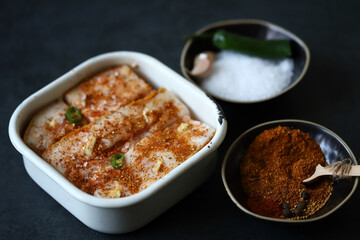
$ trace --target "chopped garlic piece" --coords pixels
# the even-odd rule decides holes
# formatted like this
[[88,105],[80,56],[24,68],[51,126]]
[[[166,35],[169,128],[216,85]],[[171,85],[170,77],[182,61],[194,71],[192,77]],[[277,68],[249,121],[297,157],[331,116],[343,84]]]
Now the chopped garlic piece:
[[57,123],[56,117],[55,117],[50,121],[49,125],[53,128],[57,127],[56,126],[56,122]]
[[93,152],[93,151],[96,141],[97,138],[95,136],[91,135],[88,139],[88,140],[84,148],[85,155],[91,157]]
[[121,187],[122,186],[118,185],[116,187],[110,190],[109,191],[107,197],[112,198],[120,198],[121,196]]
[[179,127],[177,129],[178,132],[181,133],[182,133],[189,129],[189,124],[187,123],[181,123]]
[[164,161],[162,157],[158,159],[157,160],[155,163],[153,168],[152,169],[153,172],[156,173],[158,172],[161,166]]
[[148,111],[149,113],[149,108],[145,107],[143,111],[143,115],[145,119],[145,120],[148,124],[149,120],[147,116]]
[[115,182],[109,183],[106,184],[104,189],[97,189],[94,194],[94,195],[98,197],[115,198],[120,198],[121,196],[121,192],[123,188],[116,180]]

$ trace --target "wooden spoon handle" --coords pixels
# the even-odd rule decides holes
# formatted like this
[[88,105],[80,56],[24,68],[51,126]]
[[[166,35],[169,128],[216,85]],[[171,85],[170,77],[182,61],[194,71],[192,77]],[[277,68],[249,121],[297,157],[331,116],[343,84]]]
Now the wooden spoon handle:
[[[360,165],[350,165],[351,167],[349,171],[347,172],[343,172],[339,171],[339,173],[335,172],[335,170],[334,168],[328,168],[322,167],[322,172],[327,174],[323,174],[325,175],[334,175],[334,172],[336,177],[337,176],[345,176],[343,177],[350,176],[360,176]],[[316,170],[317,172],[317,169]]]
[[[326,168],[320,165],[320,164],[318,165],[317,166],[315,172],[312,176],[302,181],[305,183],[313,181],[315,179],[320,176],[330,175],[334,175],[335,168]],[[351,165],[351,168],[349,172],[348,173],[344,173],[343,176],[360,176],[360,165]]]
[[350,176],[360,176],[360,165],[352,165],[350,172],[346,175]]

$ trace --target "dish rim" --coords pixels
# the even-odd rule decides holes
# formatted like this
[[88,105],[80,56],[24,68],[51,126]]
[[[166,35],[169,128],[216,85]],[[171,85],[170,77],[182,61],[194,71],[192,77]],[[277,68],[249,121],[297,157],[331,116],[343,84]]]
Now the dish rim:
[[[32,94],[24,100],[17,106],[10,119],[8,131],[11,142],[18,152],[22,154],[23,158],[29,160],[34,164],[65,191],[77,200],[92,206],[104,208],[119,208],[134,205],[150,197],[161,190],[168,184],[184,173],[194,165],[217,149],[220,145],[225,137],[227,128],[227,121],[219,105],[199,88],[185,79],[180,75],[152,56],[143,53],[131,51],[115,51],[98,55],[88,59],[81,63]],[[209,143],[194,155],[146,189],[133,195],[127,197],[114,199],[101,198],[85,193],[67,180],[64,176],[33,151],[23,142],[20,130],[21,126],[20,119],[22,113],[31,111],[23,110],[41,98],[46,98],[46,94],[53,89],[67,83],[75,77],[83,79],[92,74],[82,77],[76,75],[89,68],[102,69],[96,65],[115,57],[126,61],[135,60],[140,58],[145,61],[150,61],[168,74],[174,77],[178,84],[184,84],[193,89],[198,94],[202,95],[217,111],[215,115],[222,120],[223,123],[217,122],[217,126],[213,126],[216,130],[215,134]],[[52,101],[47,99],[43,104],[37,103],[38,109]],[[75,86],[82,80],[79,80],[71,85],[68,89]],[[30,113],[24,115],[31,119]]]
[[310,121],[295,119],[282,119],[280,120],[275,120],[262,123],[254,126],[250,128],[245,131],[231,144],[226,153],[221,167],[221,174],[223,183],[225,187],[227,193],[230,197],[233,202],[239,208],[244,212],[250,215],[264,220],[276,222],[293,223],[300,223],[311,222],[319,220],[324,218],[328,216],[337,210],[351,198],[357,187],[359,181],[359,177],[355,177],[354,184],[350,192],[339,204],[329,211],[321,215],[314,218],[309,218],[297,220],[292,220],[273,218],[264,216],[253,212],[241,205],[233,195],[230,189],[226,180],[225,173],[225,166],[229,159],[230,154],[233,150],[237,144],[237,142],[247,134],[257,128],[277,123],[297,122],[315,126],[320,128],[328,132],[338,140],[345,148],[349,153],[352,159],[354,164],[358,164],[355,156],[349,147],[342,138],[341,138],[335,133],[329,129],[319,124]]
[[[255,24],[264,26],[282,33],[285,35],[289,36],[295,41],[304,49],[305,55],[305,64],[298,78],[288,86],[280,92],[272,96],[263,99],[248,101],[242,101],[225,98],[224,97],[213,94],[202,88],[201,89],[210,95],[214,97],[223,101],[235,103],[247,104],[256,103],[267,101],[275,98],[279,96],[284,94],[293,88],[302,80],[306,73],[308,69],[310,62],[310,51],[308,47],[304,41],[296,35],[288,30],[278,25],[268,21],[256,19],[232,19],[228,20],[220,21],[203,26],[194,33],[199,34],[214,28],[216,28],[227,25],[251,24]],[[180,61],[181,70],[184,77],[198,86],[189,74],[185,66],[185,56],[189,49],[189,48],[193,41],[191,38],[185,44],[182,51]]]

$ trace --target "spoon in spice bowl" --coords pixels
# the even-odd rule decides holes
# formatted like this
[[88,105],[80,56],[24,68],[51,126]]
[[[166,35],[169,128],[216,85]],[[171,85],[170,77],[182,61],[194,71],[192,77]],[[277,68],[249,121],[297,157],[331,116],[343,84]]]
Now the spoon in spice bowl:
[[350,159],[345,159],[345,160],[331,164],[331,165],[324,167],[319,164],[320,165],[317,165],[316,169],[313,175],[306,179],[301,182],[305,183],[309,183],[321,176],[327,176],[325,175],[331,176],[331,175],[335,177],[341,178],[353,176],[360,176],[360,165],[351,165],[352,160]]

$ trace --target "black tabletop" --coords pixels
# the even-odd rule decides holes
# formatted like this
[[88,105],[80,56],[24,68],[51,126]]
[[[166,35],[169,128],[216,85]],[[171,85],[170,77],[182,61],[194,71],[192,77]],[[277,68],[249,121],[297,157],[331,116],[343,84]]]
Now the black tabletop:
[[[204,1],[189,0],[177,1],[64,1],[0,1],[0,60],[1,122],[0,215],[0,239],[105,239],[109,238],[134,239],[296,239],[349,239],[356,236],[360,220],[360,195],[358,190],[344,206],[327,218],[307,224],[293,224],[275,223],[257,219],[244,213],[235,206],[228,196],[222,183],[220,170],[223,158],[231,143],[243,132],[253,126],[267,121],[281,119],[299,119],[311,121],[322,125],[337,133],[350,147],[357,157],[360,153],[360,102],[359,98],[360,82],[359,26],[360,20],[358,1],[255,0],[251,1],[240,0]],[[182,37],[210,23],[229,19],[262,19],[280,25],[296,34],[306,42],[311,52],[310,66],[304,78],[295,88],[283,95],[267,102],[251,104],[236,104],[218,100],[228,121],[228,132],[220,148],[217,168],[208,181],[173,207],[144,227],[132,233],[117,235],[102,234],[86,227],[40,188],[26,173],[21,156],[10,143],[7,129],[10,116],[17,106],[28,96],[87,59],[102,53],[120,50],[138,51],[153,56],[180,74],[180,55],[185,42]]]

